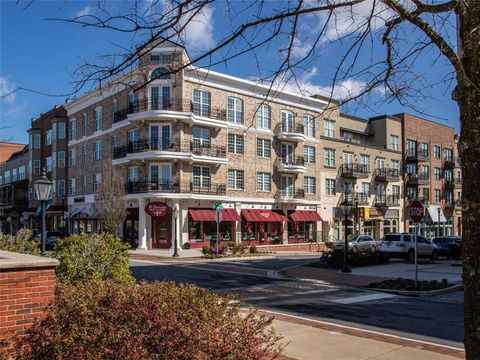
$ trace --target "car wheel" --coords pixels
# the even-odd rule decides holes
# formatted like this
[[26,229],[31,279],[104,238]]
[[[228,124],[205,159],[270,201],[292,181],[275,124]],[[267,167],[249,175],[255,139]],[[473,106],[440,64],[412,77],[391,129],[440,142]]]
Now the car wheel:
[[408,261],[413,262],[415,261],[415,251],[412,249],[408,251]]
[[352,253],[357,254],[358,252],[358,247],[356,246],[352,246],[351,251]]
[[432,253],[432,255],[431,259],[434,261],[438,260],[438,253],[435,249]]
[[375,254],[377,251],[377,249],[375,245],[373,245],[370,250],[372,254]]

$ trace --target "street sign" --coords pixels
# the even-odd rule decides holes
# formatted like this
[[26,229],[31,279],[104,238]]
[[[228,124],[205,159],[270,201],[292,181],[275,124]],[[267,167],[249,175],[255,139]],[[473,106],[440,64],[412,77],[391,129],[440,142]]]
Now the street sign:
[[216,203],[213,205],[213,209],[216,210],[223,210],[224,208],[222,203]]
[[222,220],[222,214],[221,210],[216,210],[215,218],[217,223],[217,224],[221,222]]
[[424,207],[421,201],[417,200],[413,200],[409,205],[409,214],[410,218],[413,223],[419,223],[423,220],[424,216]]

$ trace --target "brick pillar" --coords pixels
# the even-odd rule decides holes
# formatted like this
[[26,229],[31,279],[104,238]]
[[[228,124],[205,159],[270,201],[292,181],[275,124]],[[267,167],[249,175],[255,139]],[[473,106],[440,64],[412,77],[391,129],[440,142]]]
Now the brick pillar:
[[54,300],[55,284],[55,268],[58,264],[58,261],[54,259],[14,253],[5,251],[0,251],[0,342],[6,341],[6,347],[0,348],[0,352],[6,354],[12,345],[11,341],[14,336],[21,336],[25,334],[27,329],[32,326],[34,319],[42,315],[44,307]]

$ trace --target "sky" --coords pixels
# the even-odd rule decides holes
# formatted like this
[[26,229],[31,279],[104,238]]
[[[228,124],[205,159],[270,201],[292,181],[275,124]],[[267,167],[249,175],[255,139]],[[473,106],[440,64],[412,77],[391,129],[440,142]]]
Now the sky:
[[[30,126],[30,120],[57,105],[63,104],[74,87],[74,70],[86,62],[98,61],[98,55],[118,52],[118,45],[128,48],[140,39],[129,34],[84,27],[66,22],[49,20],[49,18],[71,18],[75,16],[98,13],[97,1],[36,1],[29,5],[30,1],[15,1],[1,0],[0,8],[0,138],[22,143],[28,142],[27,130]],[[449,80],[450,67],[443,61],[438,61],[432,66],[437,54],[433,51],[418,59],[417,69],[428,69],[427,80],[420,83],[422,93],[427,96],[411,101],[413,108],[392,101],[385,101],[383,89],[377,89],[364,101],[347,105],[342,110],[355,116],[366,117],[405,112],[419,115],[455,128],[459,132],[458,109],[450,95],[454,85]],[[309,94],[329,92],[334,72],[342,50],[349,43],[335,41],[337,36],[347,32],[353,23],[340,15],[336,27],[327,27],[326,38],[315,46],[315,56],[296,72],[296,81],[288,77],[282,87],[294,92],[305,91]],[[237,26],[248,15],[248,11],[237,14],[227,14],[224,3],[220,2],[205,9],[198,19],[189,25],[185,37],[191,58],[199,54],[199,50],[211,47],[222,40],[232,25]],[[261,47],[254,56],[250,53],[229,61],[213,66],[213,70],[244,78],[257,80],[268,77],[282,59],[288,38],[280,37],[265,47]],[[311,16],[304,18],[300,24],[292,56],[298,58],[307,53],[313,41],[311,29],[321,25],[325,18]],[[365,84],[365,79],[348,76],[337,81],[333,96],[340,97],[360,91]],[[367,66],[375,61],[372,54],[381,54],[385,50],[379,42],[373,42],[359,53],[360,64]],[[132,4],[126,1],[113,1],[105,3],[113,12],[121,11]],[[230,48],[217,55],[220,59],[235,50],[243,49],[239,43],[236,48]],[[369,9],[358,8],[359,19]],[[279,5],[274,2],[267,2],[266,8],[271,7]],[[29,89],[33,91],[21,90],[5,96],[17,88]],[[86,87],[75,95],[79,96],[90,88]],[[406,35],[407,42],[416,34]],[[253,34],[253,38],[260,38],[262,34]],[[203,67],[208,64],[204,61],[198,64]],[[453,30],[447,35],[455,36]]]

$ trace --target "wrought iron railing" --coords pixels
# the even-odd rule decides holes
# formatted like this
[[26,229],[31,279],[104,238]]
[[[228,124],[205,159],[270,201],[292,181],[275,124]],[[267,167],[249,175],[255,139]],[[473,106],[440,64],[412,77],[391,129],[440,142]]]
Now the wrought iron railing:
[[369,166],[367,164],[349,163],[344,163],[346,164],[342,164],[340,168],[340,172],[341,176],[346,177],[360,177],[364,178],[369,176],[370,170]]
[[399,179],[400,173],[399,169],[383,168],[378,168],[376,169],[375,170],[375,180],[378,181],[398,181]]
[[138,180],[128,182],[125,186],[125,190],[128,194],[149,193],[188,193],[210,195],[217,195],[224,196],[226,193],[226,184],[209,184],[209,186],[201,186],[197,185],[192,182],[188,182],[179,184],[178,182],[164,181]]

